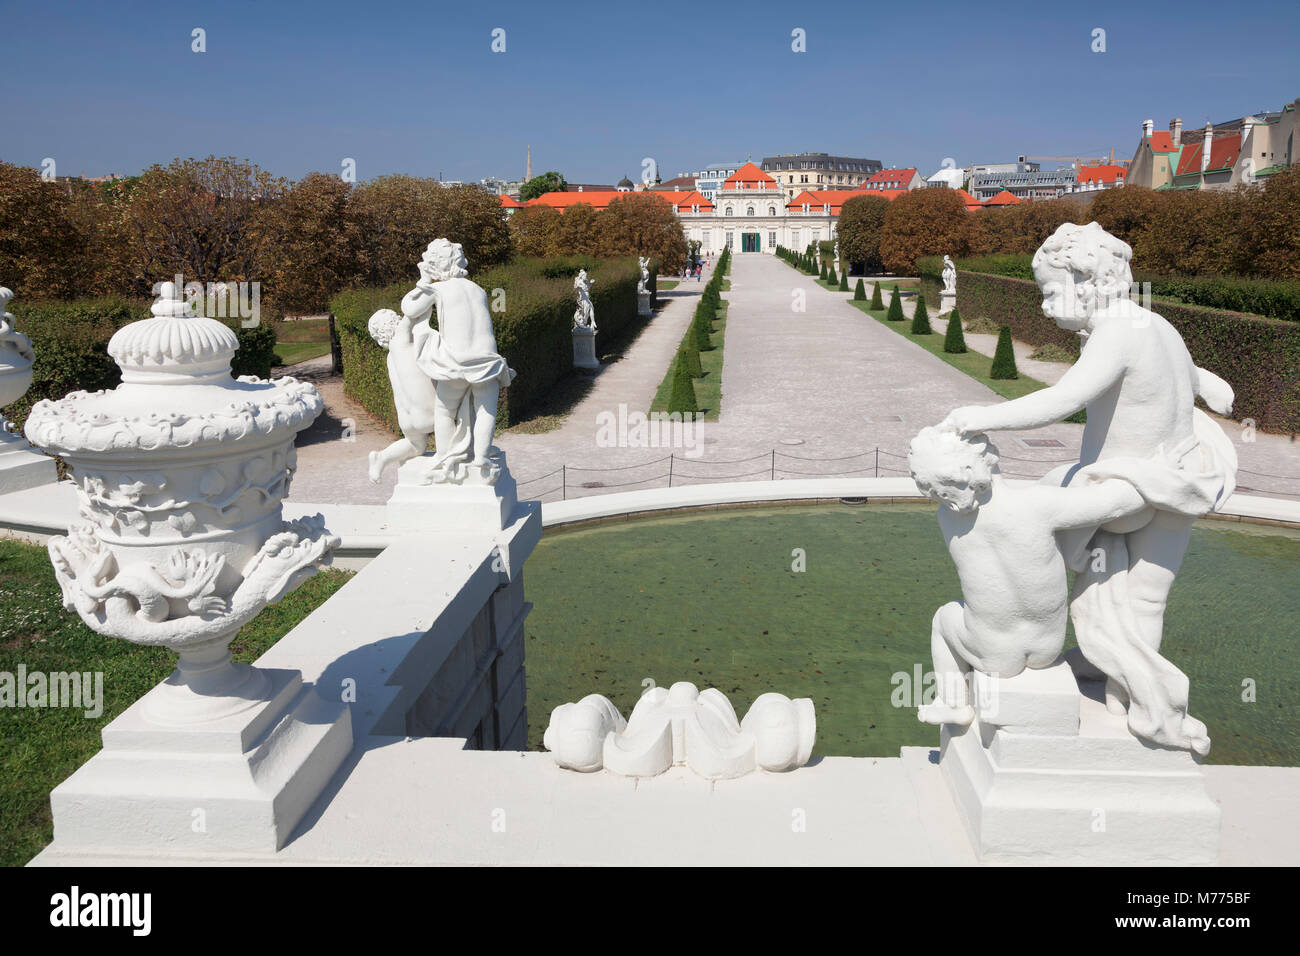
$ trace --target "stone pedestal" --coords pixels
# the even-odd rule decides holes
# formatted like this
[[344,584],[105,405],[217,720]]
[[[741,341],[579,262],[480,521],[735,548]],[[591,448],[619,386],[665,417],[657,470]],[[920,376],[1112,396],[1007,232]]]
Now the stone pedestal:
[[155,687],[102,730],[104,749],[51,792],[55,839],[62,848],[171,851],[273,851],[281,847],[351,751],[353,738],[349,709],[344,703],[325,700],[303,684],[299,671],[267,670],[265,689],[254,704],[226,718],[189,725],[174,723],[163,726],[149,719],[153,697],[167,693],[168,682]]
[[[467,465],[458,480],[438,481],[433,473],[434,456],[427,454],[407,461],[399,469],[397,486],[387,504],[387,521],[389,528],[404,532],[501,530],[511,521],[517,505],[516,484],[508,469],[504,451],[495,448],[489,457],[492,464],[490,470]],[[492,469],[498,473],[494,484],[489,478]]]
[[595,348],[596,330],[584,327],[575,327],[572,331],[574,368],[591,369],[600,369],[600,363],[597,357]]
[[942,315],[950,312],[954,310],[956,306],[956,297],[955,293],[941,293],[941,300],[938,314]]
[[1220,809],[1207,793],[1202,768],[1188,751],[1163,748],[1139,740],[1128,731],[1125,716],[1110,714],[1102,703],[1103,683],[1077,680],[1067,663],[1060,661],[1052,667],[1002,680],[974,674],[973,701],[978,717],[968,729],[945,725],[941,731],[941,768],[978,855],[983,862],[1116,865],[1215,864],[1218,853]]
[[638,293],[638,315],[642,317],[650,317],[652,314],[651,301],[651,293],[648,291]]
[[57,482],[57,469],[54,459],[38,452],[22,437],[0,431],[0,494],[6,494]]

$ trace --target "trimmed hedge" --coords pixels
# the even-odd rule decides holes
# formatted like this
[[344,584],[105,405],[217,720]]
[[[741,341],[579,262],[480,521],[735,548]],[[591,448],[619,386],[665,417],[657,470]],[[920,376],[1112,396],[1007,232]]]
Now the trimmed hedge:
[[[591,295],[600,340],[608,342],[645,323],[637,314],[637,288],[640,272],[636,257],[602,260],[579,256],[542,259],[524,258],[482,272],[473,279],[488,292],[490,306],[503,305],[505,310],[492,312],[497,349],[518,374],[511,386],[502,390],[497,417],[499,428],[518,420],[573,369],[572,328],[576,301],[571,278],[584,267],[593,281]],[[387,352],[368,335],[368,319],[379,308],[399,309],[402,297],[413,287],[413,279],[382,288],[360,287],[337,294],[331,301],[343,351],[345,391],[396,434],[399,430],[386,364]]]
[[[1259,429],[1294,433],[1300,430],[1300,323],[1159,300],[1152,307],[1181,334],[1195,363],[1230,382],[1235,392],[1234,419],[1252,418]],[[957,307],[964,316],[988,317],[1009,327],[1013,337],[1034,347],[1055,343],[1077,356],[1079,349],[1078,335],[1061,329],[1041,312],[1042,294],[1034,281],[959,270]]]
[[[1152,298],[1173,299],[1180,303],[1289,321],[1300,321],[1300,282],[1215,276],[1182,277],[1135,271],[1134,280],[1139,283],[1149,283]],[[1001,254],[956,260],[959,271],[975,272],[1029,280],[1034,280],[1031,254]],[[931,256],[917,260],[917,269],[922,279],[941,283],[942,258]]]
[[927,335],[932,334],[932,328],[929,321],[928,315],[928,311],[925,304],[924,295],[918,295],[911,327],[911,334],[916,335]]
[[[149,318],[151,300],[131,300],[116,296],[72,300],[18,301],[10,304],[16,330],[30,336],[35,355],[32,385],[23,397],[3,410],[6,416],[21,428],[34,404],[43,399],[58,399],[75,390],[95,391],[114,388],[121,382],[121,370],[105,350],[109,340],[116,331],[131,322]],[[264,322],[253,328],[242,328],[238,319],[222,320],[235,331],[240,345],[232,360],[232,374],[269,378],[274,359],[276,336],[272,322]]]
[[892,290],[891,298],[886,316],[887,320],[893,322],[899,322],[903,321],[905,317],[902,310],[899,287],[895,285]]
[[854,301],[865,301],[866,299],[864,282],[862,278],[858,278],[857,282],[854,289],[853,298]]
[[1015,379],[1019,378],[1014,352],[1012,337],[1008,326],[1003,325],[1000,329],[989,377],[993,379]]
[[966,353],[968,349],[964,337],[964,332],[961,318],[957,309],[953,309],[948,315],[948,323],[945,334],[944,345],[944,352],[952,354]]
[[[880,282],[873,283],[873,292],[870,304],[870,310],[882,310],[885,308],[882,296]],[[860,286],[862,281],[860,278],[859,282]]]

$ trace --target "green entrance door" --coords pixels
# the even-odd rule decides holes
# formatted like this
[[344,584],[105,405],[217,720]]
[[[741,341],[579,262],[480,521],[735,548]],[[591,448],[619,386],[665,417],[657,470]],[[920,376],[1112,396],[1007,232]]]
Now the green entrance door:
[[756,252],[760,251],[760,237],[758,233],[742,233],[742,252]]

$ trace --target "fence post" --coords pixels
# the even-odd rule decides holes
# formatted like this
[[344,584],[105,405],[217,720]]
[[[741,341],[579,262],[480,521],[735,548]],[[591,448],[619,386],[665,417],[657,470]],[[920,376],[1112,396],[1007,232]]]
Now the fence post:
[[335,316],[331,311],[328,315],[328,326],[331,352],[332,372],[336,374],[341,374],[343,370],[343,362],[341,344],[336,325]]
[[671,488],[672,486],[673,471],[674,459],[674,453],[670,453],[670,467],[668,475],[668,487]]
[[771,463],[770,480],[774,481],[775,475],[775,450],[774,447],[771,451]]
[[562,500],[567,500],[567,465],[562,463]]
[[875,470],[874,477],[879,478],[879,448],[877,445],[875,448]]

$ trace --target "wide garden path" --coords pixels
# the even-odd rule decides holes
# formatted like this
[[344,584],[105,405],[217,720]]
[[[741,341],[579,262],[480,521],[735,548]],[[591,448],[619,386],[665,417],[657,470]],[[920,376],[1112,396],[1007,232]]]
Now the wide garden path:
[[[633,429],[610,444],[600,432],[601,418],[647,411],[689,322],[704,282],[686,281],[660,296],[664,305],[620,359],[605,366],[559,428],[536,434],[508,430],[497,435],[524,498],[547,500],[664,485],[670,468],[675,483],[767,477],[905,475],[907,444],[921,427],[936,423],[957,405],[1001,402],[999,395],[851,305],[847,293],[829,290],[770,254],[737,254],[733,259],[725,339],[720,420],[700,425],[694,448],[639,446]],[[365,477],[366,452],[393,439],[342,393],[341,382],[327,374],[327,359],[294,368],[291,373],[316,380],[326,398],[327,414],[300,442],[299,471],[291,497],[301,501],[381,503],[392,493],[393,473],[374,486]],[[1224,422],[1240,455],[1242,491],[1300,493],[1300,445],[1283,436],[1259,434],[1254,442],[1243,442],[1240,424]],[[1063,461],[1077,460],[1082,426],[1059,424],[1034,431],[995,433],[1006,475],[1035,478]],[[1050,384],[1069,366],[1028,360],[1028,347],[1017,345],[1022,371]],[[993,337],[970,337],[975,351],[992,353]],[[345,419],[352,423],[351,442],[338,441]],[[796,293],[802,293],[804,311],[795,311]],[[903,310],[910,315],[915,305],[907,298]],[[936,335],[946,323],[934,316]]]

